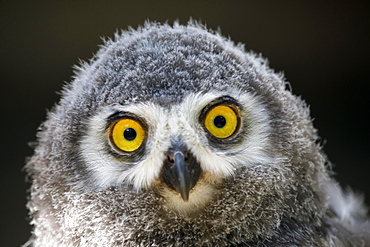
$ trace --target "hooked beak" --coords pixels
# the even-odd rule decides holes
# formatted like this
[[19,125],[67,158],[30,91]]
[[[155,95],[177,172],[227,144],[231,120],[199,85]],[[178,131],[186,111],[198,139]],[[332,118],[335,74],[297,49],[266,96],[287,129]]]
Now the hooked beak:
[[201,172],[201,169],[199,164],[193,156],[188,151],[184,144],[178,141],[177,140],[167,152],[167,159],[164,163],[162,173],[162,179],[168,186],[170,188],[178,192],[181,196],[184,201],[189,201],[189,196],[190,190],[194,187],[198,180]]

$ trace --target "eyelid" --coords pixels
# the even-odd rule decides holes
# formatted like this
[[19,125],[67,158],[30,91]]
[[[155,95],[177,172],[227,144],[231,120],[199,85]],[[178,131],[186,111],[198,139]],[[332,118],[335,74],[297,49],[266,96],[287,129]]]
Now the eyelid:
[[118,111],[108,117],[106,122],[106,130],[108,130],[112,124],[112,123],[117,121],[121,119],[131,119],[138,122],[142,126],[145,131],[148,131],[148,125],[147,125],[145,120],[142,118],[130,112],[120,111]]
[[206,105],[202,110],[199,115],[199,122],[204,122],[204,120],[208,112],[213,108],[220,105],[227,105],[233,108],[235,112],[237,112],[239,116],[240,109],[239,111],[240,105],[237,100],[230,96],[226,95],[224,95],[213,100]]

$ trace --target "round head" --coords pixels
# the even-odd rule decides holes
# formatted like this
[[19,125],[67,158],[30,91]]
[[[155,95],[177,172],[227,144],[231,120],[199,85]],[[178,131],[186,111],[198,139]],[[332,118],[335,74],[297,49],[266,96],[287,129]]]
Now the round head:
[[236,45],[222,36],[194,23],[184,26],[177,24],[173,26],[147,23],[143,28],[116,35],[115,40],[107,41],[90,63],[82,65],[71,84],[64,89],[61,100],[49,114],[38,137],[39,144],[27,168],[34,180],[29,207],[34,215],[36,241],[70,244],[104,245],[111,244],[174,244],[205,243],[235,244],[270,236],[283,219],[292,219],[313,225],[318,224],[324,199],[320,191],[327,176],[324,165],[325,159],[316,143],[317,139],[306,105],[289,91],[283,77],[268,68],[264,59],[255,54],[245,52],[242,45]]

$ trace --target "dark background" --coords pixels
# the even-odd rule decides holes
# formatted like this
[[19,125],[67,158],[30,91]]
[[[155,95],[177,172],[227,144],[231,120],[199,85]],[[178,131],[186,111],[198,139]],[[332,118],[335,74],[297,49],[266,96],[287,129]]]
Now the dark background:
[[72,66],[82,60],[90,59],[102,42],[100,37],[112,37],[115,31],[130,26],[135,28],[148,19],[162,22],[168,20],[170,24],[176,19],[185,24],[190,17],[203,22],[213,29],[220,27],[223,34],[231,37],[234,41],[246,44],[246,49],[261,53],[270,60],[270,65],[277,71],[284,71],[296,94],[301,95],[310,105],[314,123],[325,143],[325,150],[335,167],[336,177],[343,186],[365,193],[367,204],[370,205],[370,129],[369,113],[370,99],[369,72],[370,46],[369,31],[370,6],[368,1],[195,1],[132,1],[127,3],[123,1],[0,1],[0,50],[1,90],[0,94],[1,144],[0,186],[1,190],[1,246],[18,246],[26,241],[30,235],[25,206],[28,186],[22,169],[25,157],[33,154],[27,143],[35,140],[36,129],[45,118],[46,110],[51,108],[60,96],[54,92],[60,91],[64,82],[70,81],[73,73]]

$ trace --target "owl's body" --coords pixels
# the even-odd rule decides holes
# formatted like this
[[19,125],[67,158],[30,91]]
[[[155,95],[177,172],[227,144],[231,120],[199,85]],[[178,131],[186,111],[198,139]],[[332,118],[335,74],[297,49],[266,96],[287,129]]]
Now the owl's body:
[[254,54],[245,52],[242,46],[235,46],[232,42],[192,22],[188,26],[147,23],[142,29],[117,35],[115,41],[108,41],[89,64],[83,65],[70,85],[64,90],[61,101],[49,114],[38,135],[38,145],[33,156],[27,164],[27,170],[33,181],[29,206],[35,228],[29,245],[40,246],[364,246],[369,245],[370,225],[366,217],[366,211],[361,201],[350,193],[344,193],[328,173],[328,163],[322,151],[306,105],[289,91],[282,76],[268,68],[264,59]]

